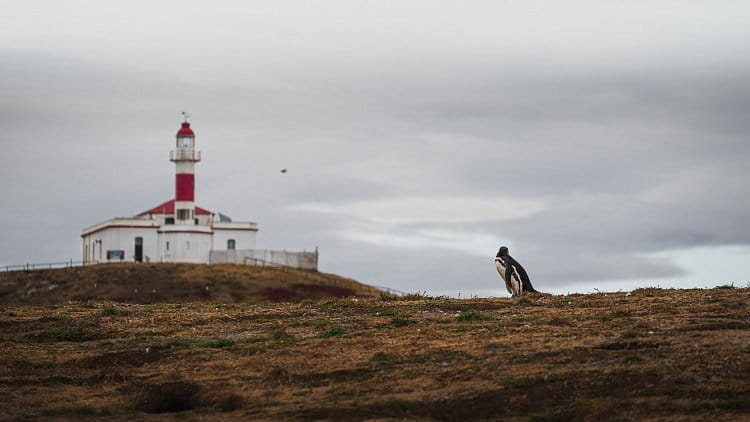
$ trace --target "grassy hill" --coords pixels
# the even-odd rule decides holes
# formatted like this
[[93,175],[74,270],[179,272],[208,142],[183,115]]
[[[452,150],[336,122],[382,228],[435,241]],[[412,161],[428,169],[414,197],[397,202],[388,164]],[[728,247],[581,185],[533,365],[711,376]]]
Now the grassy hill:
[[226,264],[216,265],[182,264],[132,264],[124,263],[75,268],[0,273],[0,304],[53,304],[73,300],[109,300],[139,304],[162,302],[205,301],[230,303],[254,300],[293,301],[312,298],[358,296],[367,297],[378,296],[381,291],[346,278],[334,275],[276,267],[258,267]]
[[530,295],[520,299],[362,298],[307,300],[296,303],[162,303],[128,305],[112,302],[81,302],[47,306],[3,306],[0,310],[0,419],[42,418],[135,420],[144,417],[241,420],[389,420],[410,419],[455,421],[476,420],[750,420],[750,289],[670,290],[642,289],[629,293],[560,296]]

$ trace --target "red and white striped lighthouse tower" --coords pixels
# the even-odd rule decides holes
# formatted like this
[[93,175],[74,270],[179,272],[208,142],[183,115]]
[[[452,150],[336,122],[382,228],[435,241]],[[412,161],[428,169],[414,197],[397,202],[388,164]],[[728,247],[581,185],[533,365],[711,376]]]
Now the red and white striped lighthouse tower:
[[200,152],[195,150],[195,136],[188,121],[188,114],[183,112],[185,119],[176,135],[176,150],[170,152],[170,161],[175,162],[176,168],[175,213],[175,224],[194,224],[195,212],[194,192],[195,184],[195,164],[201,160],[201,156]]

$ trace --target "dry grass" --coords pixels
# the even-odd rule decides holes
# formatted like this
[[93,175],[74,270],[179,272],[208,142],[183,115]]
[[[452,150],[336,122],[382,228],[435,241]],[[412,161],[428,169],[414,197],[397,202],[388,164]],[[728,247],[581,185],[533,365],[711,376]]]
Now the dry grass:
[[133,420],[148,417],[213,418],[247,420],[369,419],[472,420],[733,420],[750,419],[750,289],[651,290],[626,293],[564,296],[532,295],[521,300],[501,299],[454,300],[412,297],[408,300],[330,299],[292,303],[165,303],[130,305],[112,302],[79,302],[48,306],[4,306],[0,311],[0,419],[44,418]]
[[140,264],[124,263],[77,268],[0,273],[0,304],[16,304],[45,305],[63,303],[67,301],[104,300],[131,303],[143,303],[201,301],[228,303],[252,301],[296,301],[326,297],[345,297],[349,296],[376,297],[380,295],[380,291],[352,280],[335,275],[274,267],[258,267],[226,264],[214,265],[186,264]]

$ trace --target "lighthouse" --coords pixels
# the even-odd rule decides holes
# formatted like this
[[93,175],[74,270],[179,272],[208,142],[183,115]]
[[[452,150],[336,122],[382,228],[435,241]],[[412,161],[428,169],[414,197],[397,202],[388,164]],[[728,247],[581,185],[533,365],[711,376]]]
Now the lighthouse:
[[175,197],[134,216],[113,218],[83,229],[82,238],[82,247],[83,260],[86,265],[110,262],[173,262],[196,263],[228,263],[258,265],[281,265],[313,270],[317,270],[318,252],[296,252],[261,249],[256,249],[257,223],[247,221],[235,221],[221,213],[214,213],[195,204],[195,164],[201,161],[201,153],[195,149],[195,135],[188,119],[187,113],[183,113],[184,119],[176,135],[175,149],[170,152],[170,161],[175,163]]
[[175,163],[176,176],[175,181],[175,197],[174,218],[175,224],[196,224],[194,195],[195,187],[195,164],[201,160],[201,156],[200,151],[196,151],[195,146],[195,135],[188,121],[188,115],[183,113],[185,119],[176,135],[176,149],[170,152],[170,161]]

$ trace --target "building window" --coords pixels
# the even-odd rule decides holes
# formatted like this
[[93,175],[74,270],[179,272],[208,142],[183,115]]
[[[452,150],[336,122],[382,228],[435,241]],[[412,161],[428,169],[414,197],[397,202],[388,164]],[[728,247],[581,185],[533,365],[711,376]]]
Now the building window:
[[174,217],[169,217],[165,219],[165,224],[168,225],[175,224],[175,221]]
[[120,260],[120,261],[124,260],[125,254],[124,250],[108,250],[107,253],[107,260]]
[[177,212],[177,219],[180,220],[189,220],[191,217],[191,210],[187,209],[178,209]]
[[235,239],[228,239],[227,242],[227,249],[230,250],[234,250],[235,248]]
[[169,249],[169,245],[170,247],[169,241],[166,241],[166,248],[167,252]]
[[196,218],[194,220],[195,225],[198,225],[199,224],[199,220],[200,219]]

